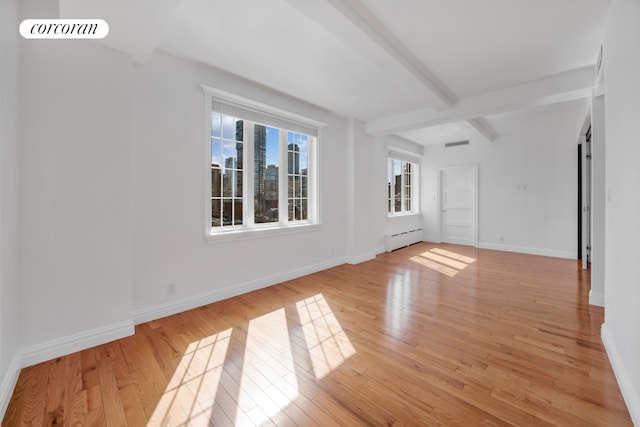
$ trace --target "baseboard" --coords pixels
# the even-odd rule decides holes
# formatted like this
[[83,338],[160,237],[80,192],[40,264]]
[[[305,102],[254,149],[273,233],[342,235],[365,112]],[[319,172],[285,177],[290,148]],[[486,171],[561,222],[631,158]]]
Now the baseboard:
[[442,243],[440,237],[432,236],[424,236],[423,239],[424,242],[439,244]]
[[480,242],[478,245],[479,248],[509,252],[522,253],[526,254],[570,259],[577,259],[577,253],[569,251],[561,251],[546,249],[515,246],[510,245]]
[[136,325],[172,315],[202,306],[250,292],[273,285],[340,265],[348,261],[346,258],[341,257],[324,262],[312,265],[256,280],[230,286],[213,291],[169,302],[135,310],[132,312],[133,321]]
[[3,380],[0,384],[0,420],[3,419],[8,406],[20,373],[20,358],[19,354],[16,354],[8,368]]
[[119,339],[128,336],[133,335],[135,330],[133,322],[130,320],[90,330],[58,339],[35,345],[22,349],[20,353],[20,366],[25,367],[29,366],[99,345]]
[[376,253],[374,252],[368,252],[370,253],[365,253],[360,255],[354,256],[349,256],[346,258],[346,262],[350,264],[354,265],[371,260],[375,259],[376,257]]
[[601,328],[601,337],[618,383],[623,397],[629,411],[632,421],[635,426],[640,426],[640,400],[638,396],[631,380],[621,360],[614,342],[605,323]]
[[593,290],[591,290],[589,294],[589,304],[592,305],[601,307],[605,307],[605,298],[603,294],[593,292]]

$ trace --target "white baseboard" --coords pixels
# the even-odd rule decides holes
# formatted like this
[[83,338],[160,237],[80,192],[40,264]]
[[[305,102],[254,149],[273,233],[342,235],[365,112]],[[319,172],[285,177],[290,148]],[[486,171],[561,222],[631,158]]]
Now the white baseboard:
[[423,239],[424,242],[433,243],[439,244],[442,243],[440,237],[434,236],[424,236]]
[[7,370],[3,380],[0,384],[0,421],[4,418],[5,413],[17,382],[21,367],[19,354],[16,354]]
[[593,288],[589,294],[589,304],[592,305],[601,307],[605,307],[605,299],[604,295],[599,293],[593,292]]
[[7,408],[15,387],[21,369],[30,366],[49,360],[112,341],[134,334],[134,326],[131,320],[87,331],[35,345],[22,349],[17,352],[0,385],[0,420],[4,417]]
[[628,374],[621,360],[614,342],[605,323],[601,328],[601,337],[618,383],[623,397],[629,411],[632,421],[635,426],[640,426],[640,400],[633,383]]
[[343,264],[349,260],[342,257],[312,265],[256,280],[229,286],[224,288],[169,302],[135,310],[132,312],[133,321],[136,325],[172,315],[202,306],[226,299],[273,285]]
[[495,250],[528,254],[560,258],[573,259],[577,259],[577,252],[565,251],[560,251],[547,249],[524,247],[491,243],[481,242],[478,244],[478,248]]
[[86,331],[76,334],[35,345],[25,348],[20,351],[20,366],[25,367],[29,366],[99,345],[128,336],[133,335],[135,330],[133,322],[130,320]]
[[346,258],[346,262],[350,264],[354,265],[371,260],[375,259],[376,257],[376,253],[374,252],[368,252],[370,253],[365,253],[360,255],[354,256],[349,256]]

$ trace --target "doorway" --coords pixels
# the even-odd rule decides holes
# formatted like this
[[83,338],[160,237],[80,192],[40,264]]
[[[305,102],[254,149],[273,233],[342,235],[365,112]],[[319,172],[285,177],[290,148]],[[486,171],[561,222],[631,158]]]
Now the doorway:
[[478,182],[477,165],[443,167],[438,169],[438,195],[440,239],[443,243],[448,243],[472,246],[476,247],[478,239],[477,234],[478,227],[477,222],[477,188]]
[[589,126],[578,147],[578,259],[582,261],[582,269],[588,269],[591,261],[591,199],[592,193],[591,189],[592,175],[592,167],[591,163],[592,155],[592,139],[591,126]]

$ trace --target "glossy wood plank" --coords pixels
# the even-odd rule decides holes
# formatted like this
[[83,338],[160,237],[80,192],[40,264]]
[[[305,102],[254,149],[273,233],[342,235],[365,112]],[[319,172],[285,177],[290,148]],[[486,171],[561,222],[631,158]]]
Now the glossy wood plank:
[[563,425],[598,426],[631,426],[631,422],[600,338],[603,309],[588,305],[589,275],[575,261],[425,243],[378,256],[375,260],[354,266],[344,265],[135,327],[136,335],[22,370],[2,425],[145,426],[325,426],[502,425],[540,426]]

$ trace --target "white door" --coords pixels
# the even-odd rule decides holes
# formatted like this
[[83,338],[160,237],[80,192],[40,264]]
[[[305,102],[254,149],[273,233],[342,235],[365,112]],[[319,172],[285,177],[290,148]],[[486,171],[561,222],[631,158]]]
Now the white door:
[[477,165],[439,168],[439,205],[440,215],[439,222],[442,242],[462,245],[477,246]]

